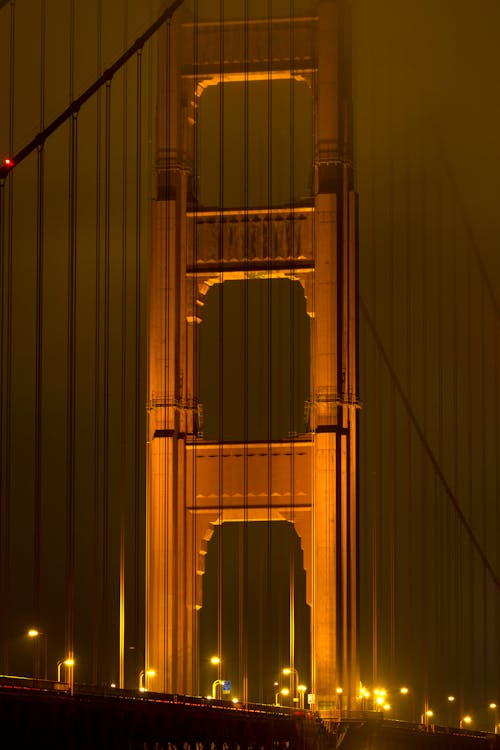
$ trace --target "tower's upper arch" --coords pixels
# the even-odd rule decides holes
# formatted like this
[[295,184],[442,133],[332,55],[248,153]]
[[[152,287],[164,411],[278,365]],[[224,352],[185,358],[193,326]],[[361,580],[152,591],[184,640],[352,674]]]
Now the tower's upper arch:
[[262,79],[234,80],[202,88],[197,98],[196,121],[195,201],[198,206],[206,208],[235,209],[310,205],[312,200],[313,182],[313,119],[312,90],[306,81],[289,78],[269,79],[264,75]]

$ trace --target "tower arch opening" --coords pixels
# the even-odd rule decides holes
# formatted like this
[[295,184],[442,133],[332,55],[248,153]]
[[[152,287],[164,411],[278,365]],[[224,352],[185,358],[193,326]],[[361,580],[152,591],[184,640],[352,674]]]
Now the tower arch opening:
[[203,311],[203,319],[199,332],[199,400],[202,406],[202,432],[204,439],[222,441],[252,441],[283,440],[307,431],[309,391],[310,329],[303,289],[299,282],[286,279],[247,279],[226,282],[212,286],[206,296]]
[[[214,528],[214,533],[208,544],[207,559],[203,584],[203,600],[200,612],[200,687],[203,694],[210,694],[213,682],[219,674],[231,683],[231,695],[261,703],[276,703],[293,706],[298,703],[297,684],[304,684],[310,689],[310,608],[306,601],[306,574],[300,538],[293,524],[286,521],[222,522]],[[290,653],[298,678],[283,675],[283,669],[291,665]],[[222,658],[219,670],[209,660],[214,654]],[[280,693],[283,688],[291,690],[289,696]],[[221,557],[223,561],[221,576],[218,569]]]
[[220,82],[216,79],[202,83],[197,101],[196,120],[196,201],[199,207],[214,209],[248,209],[311,205],[313,192],[313,102],[311,89],[306,81],[289,77],[273,79],[266,73],[261,80],[238,77]]

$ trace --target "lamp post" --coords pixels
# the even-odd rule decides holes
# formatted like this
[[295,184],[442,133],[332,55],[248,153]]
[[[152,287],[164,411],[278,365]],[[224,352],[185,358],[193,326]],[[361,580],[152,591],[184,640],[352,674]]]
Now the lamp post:
[[421,718],[421,723],[427,727],[429,726],[430,721],[434,715],[434,711],[431,709],[426,709],[422,715]]
[[[211,696],[214,700],[217,696],[217,687],[219,686],[223,689],[224,684],[229,681],[228,680],[222,679],[215,679],[212,684]],[[226,692],[230,692],[228,689]],[[223,697],[222,695],[221,698]]]
[[307,686],[306,686],[302,684],[297,685],[297,689],[299,697],[299,708],[304,709],[305,707],[304,702],[304,697],[305,693],[307,690]]
[[361,684],[359,698],[361,701],[361,708],[362,712],[366,712],[366,699],[371,697],[370,696],[370,691],[369,691],[362,685]]
[[342,716],[342,703],[343,689],[342,687],[338,687],[336,688],[337,700],[337,705],[339,713],[339,717],[341,720]]
[[499,725],[498,705],[494,702],[489,703],[489,708],[494,711],[494,724],[493,733],[496,734],[498,733]]
[[447,718],[448,722],[448,726],[452,726],[452,713],[451,709],[455,701],[455,696],[450,694],[447,698],[448,706],[448,714]]
[[460,729],[463,729],[468,727],[472,722],[472,717],[469,715],[467,715],[460,719],[459,725]]
[[74,691],[74,671],[75,661],[71,656],[67,658],[62,660],[58,660],[57,665],[57,682],[60,683],[61,681],[61,669],[63,665],[66,667],[67,678],[67,682],[70,687],[70,694],[73,695]]
[[[291,667],[287,667],[282,669],[282,674],[290,677],[293,673],[293,690],[292,694],[293,700],[297,700],[297,687],[299,683],[299,675],[297,669]],[[290,684],[292,681],[290,679]]]
[[[27,634],[33,640],[36,647],[38,649],[38,638],[42,639],[44,643],[44,679],[47,680],[48,660],[48,641],[47,634],[38,630],[32,627]],[[37,651],[37,657],[35,661],[36,666],[34,672],[35,672],[34,676],[36,680],[39,676],[38,671],[39,671],[39,667],[38,650]]]
[[145,683],[145,677],[154,677],[156,674],[156,670],[152,669],[142,669],[139,674],[139,692],[146,692],[147,690]]
[[275,705],[278,706],[280,705],[279,700],[279,698],[280,694],[284,696],[289,696],[290,692],[291,691],[287,688],[282,688],[282,689],[276,692],[275,693]]

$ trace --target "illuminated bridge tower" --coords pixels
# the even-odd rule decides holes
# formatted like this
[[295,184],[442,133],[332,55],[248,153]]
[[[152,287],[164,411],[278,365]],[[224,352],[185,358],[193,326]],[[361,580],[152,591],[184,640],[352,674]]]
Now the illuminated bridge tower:
[[[353,707],[359,679],[357,644],[357,407],[357,284],[356,209],[352,162],[349,4],[343,0],[324,0],[313,4],[309,16],[217,22],[196,20],[182,7],[165,33],[160,48],[157,149],[151,272],[150,355],[148,454],[146,666],[157,670],[149,682],[150,689],[198,694],[198,612],[202,604],[202,579],[207,544],[217,524],[229,521],[292,521],[302,544],[311,617],[311,664],[314,707],[327,717],[336,704],[336,686],[344,687],[344,707]],[[213,284],[252,277],[291,279],[302,284],[310,322],[310,414],[307,434],[273,443],[207,443],[198,433],[197,330],[202,322],[204,296]],[[258,82],[266,81],[272,93],[277,82],[306,86],[311,100],[312,132],[293,136],[312,140],[311,189],[308,201],[231,209],[202,205],[196,170],[203,146],[196,134],[202,100],[208,90],[244,83],[248,92]]]

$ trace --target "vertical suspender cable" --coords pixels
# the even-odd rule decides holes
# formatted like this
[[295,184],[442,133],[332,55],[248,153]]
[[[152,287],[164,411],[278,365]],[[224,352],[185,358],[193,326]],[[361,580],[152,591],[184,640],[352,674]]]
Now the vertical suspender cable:
[[[289,349],[289,356],[288,369],[289,373],[288,426],[288,438],[292,441],[289,470],[290,504],[290,516],[291,526],[289,536],[290,541],[289,562],[290,569],[289,648],[289,663],[292,681],[291,685],[292,705],[294,699],[299,697],[295,694],[297,683],[295,676],[295,559],[295,543],[294,474],[294,467],[295,449],[293,443],[293,434],[295,430],[294,408],[295,374],[294,361],[295,357],[294,304],[294,283],[292,280],[288,285]],[[295,53],[294,0],[290,0],[289,13],[290,22],[289,37],[290,54],[289,101],[289,182],[290,230],[288,234],[290,261],[293,280],[295,226],[294,205],[295,201],[294,188],[294,150],[295,146],[294,119],[294,77]]]
[[[374,438],[370,443],[376,446],[375,454],[377,458],[374,473],[374,480],[371,487],[371,501],[370,505],[371,517],[371,556],[372,578],[372,675],[373,685],[378,682],[379,653],[378,630],[379,621],[378,598],[378,572],[379,566],[378,553],[378,532],[380,457],[380,431],[376,422],[382,418],[374,409],[372,413],[372,427]],[[371,174],[370,190],[371,194],[370,199],[371,210],[370,221],[370,245],[372,252],[371,275],[372,283],[371,296],[373,320],[375,327],[377,323],[377,266],[375,262],[375,256],[377,244],[376,219],[377,214],[375,180],[374,169]],[[372,104],[373,119],[370,142],[371,164],[375,164],[375,124],[377,112],[376,103],[374,100]],[[375,355],[374,362],[373,392],[378,393],[380,372],[378,357]],[[374,59],[371,67],[372,75],[376,77],[376,68]],[[371,91],[375,90],[376,81],[373,81]]]
[[[219,526],[218,547],[218,584],[217,588],[218,594],[217,626],[218,650],[219,655],[223,654],[223,607],[224,599],[223,585],[224,581],[223,570],[223,477],[224,427],[224,276],[222,270],[219,275],[220,287],[219,291],[218,328],[219,335],[218,348],[219,377],[218,386],[218,440],[219,444],[218,457],[218,486],[219,490],[218,505]],[[219,7],[219,98],[219,242],[218,257],[221,266],[224,260],[224,99],[224,0],[219,0]]]
[[[66,656],[73,658],[74,640],[75,567],[75,515],[76,411],[75,407],[76,389],[76,253],[77,231],[77,156],[78,146],[77,129],[78,121],[76,111],[69,122],[68,205],[68,255],[67,278],[67,353],[66,436]],[[72,0],[70,8],[69,90],[69,100],[73,101],[74,65],[75,0]],[[74,669],[69,669],[71,688],[73,688]]]
[[[413,447],[413,432],[408,424],[407,443],[408,483],[407,489],[408,505],[408,563],[407,578],[408,600],[408,626],[409,630],[407,640],[410,645],[409,652],[409,673],[416,678],[418,658],[416,654],[415,600],[414,537]],[[404,223],[405,231],[405,250],[404,259],[405,263],[406,319],[406,374],[408,385],[408,392],[411,400],[412,387],[412,330],[411,325],[413,305],[412,278],[411,260],[412,256],[412,206],[410,182],[411,178],[411,168],[407,157],[407,169],[405,177],[405,191],[404,195],[405,207],[405,219]],[[414,714],[416,685],[413,689],[411,701],[411,721],[417,720]],[[404,142],[407,150],[408,143]]]
[[141,266],[141,197],[142,175],[141,163],[142,127],[142,48],[137,51],[136,80],[136,162],[135,166],[136,184],[135,227],[136,232],[135,239],[135,384],[134,417],[136,441],[134,453],[135,457],[134,476],[134,527],[135,531],[134,550],[135,589],[134,596],[135,605],[134,632],[137,640],[140,629],[141,608],[139,604],[140,600],[140,581],[137,572],[140,568],[140,532],[142,527],[141,518],[141,500],[142,496],[140,443],[139,438],[141,434],[142,411],[141,366],[142,349],[141,322],[142,309],[141,300],[141,285],[142,281]]
[[103,284],[104,288],[103,303],[104,330],[103,334],[103,429],[102,446],[103,456],[102,479],[102,503],[100,515],[101,521],[102,546],[101,593],[101,652],[102,656],[100,680],[102,683],[107,676],[109,666],[109,618],[108,614],[109,600],[109,585],[108,581],[109,569],[108,539],[109,533],[109,463],[110,459],[109,440],[109,402],[110,380],[109,373],[110,305],[110,200],[111,178],[111,81],[107,81],[105,91],[105,185],[104,208],[104,275]]
[[[3,418],[0,423],[2,446],[3,450],[0,459],[1,482],[0,487],[0,525],[1,535],[0,540],[2,556],[1,600],[2,646],[1,661],[4,674],[8,672],[11,593],[10,575],[11,567],[10,551],[11,547],[10,527],[11,521],[11,440],[12,418],[12,287],[13,261],[13,241],[14,175],[10,174],[8,188],[8,212],[5,211],[5,183],[2,177],[2,221],[0,225],[0,232],[2,236],[3,251],[0,259],[2,275],[2,285],[1,330],[2,348],[0,353],[2,357],[2,388],[0,399]],[[15,1],[10,2],[9,76],[9,153],[14,153],[14,112],[15,90],[14,80],[15,38]]]
[[[420,587],[422,622],[421,640],[422,644],[422,674],[424,693],[424,710],[428,710],[429,686],[429,626],[430,588],[428,584],[430,544],[429,543],[428,524],[429,519],[428,508],[428,484],[427,457],[422,450],[420,463],[421,473],[421,491],[423,496],[421,500],[421,541],[422,561]],[[419,180],[418,188],[419,192],[418,197],[420,213],[421,240],[420,297],[421,322],[422,328],[421,366],[419,375],[421,379],[422,407],[422,428],[425,435],[428,428],[428,401],[427,386],[428,338],[426,325],[427,298],[426,298],[428,263],[428,233],[426,224],[428,203],[426,199],[425,164],[420,167],[424,171]]]
[[[128,78],[128,69],[125,65],[122,71],[122,207],[121,308],[121,397],[120,402],[121,424],[120,479],[119,504],[119,688],[123,689],[125,685],[125,629],[126,595],[125,585],[127,505],[127,480],[128,476],[127,457],[128,416],[127,405],[127,289],[127,204],[128,194],[127,190],[128,168],[128,98],[127,94]],[[128,28],[127,4],[124,4],[124,48],[127,44]],[[138,601],[134,604],[138,609]]]
[[248,35],[248,0],[244,0],[244,29],[243,52],[244,67],[243,96],[244,100],[242,117],[243,137],[243,208],[245,220],[240,224],[243,235],[243,243],[245,263],[245,273],[243,283],[242,321],[241,319],[244,358],[243,371],[243,430],[244,452],[243,503],[243,523],[241,526],[238,594],[239,650],[238,659],[242,700],[247,703],[248,699],[248,558],[248,456],[249,422],[248,418],[249,406],[249,351],[249,306],[248,251],[249,234],[248,229],[249,171],[249,159],[248,155],[250,131],[248,123],[249,112],[248,85],[248,62],[249,58]]
[[[395,501],[398,459],[396,415],[396,393],[393,381],[388,383],[389,401],[388,405],[390,430],[391,434],[389,440],[390,450],[388,499],[389,503],[388,525],[389,545],[389,672],[391,685],[396,685],[396,579],[396,505]],[[391,144],[391,150],[388,157],[388,226],[389,230],[388,247],[389,256],[388,260],[389,324],[389,339],[388,346],[393,363],[396,357],[395,342],[395,285],[394,281],[395,247],[394,205],[395,197],[394,174],[395,162],[393,149],[395,144]],[[388,132],[393,132],[393,125],[391,121],[392,111],[389,104],[387,116],[388,120]],[[392,96],[388,95],[387,100],[392,102]]]
[[[466,516],[470,522],[474,519],[475,513],[473,498],[477,496],[474,484],[473,459],[473,437],[474,423],[472,378],[476,376],[477,365],[474,359],[472,317],[474,308],[472,282],[472,271],[471,254],[465,244],[464,248],[465,260],[465,302],[466,320],[465,324],[466,348],[466,365],[470,373],[466,380],[465,415],[466,413],[465,429],[462,434],[465,433],[466,479],[464,486],[466,493]],[[463,616],[468,632],[465,662],[466,666],[464,671],[468,676],[466,691],[472,695],[477,695],[476,672],[476,660],[475,635],[477,619],[476,607],[478,603],[475,583],[476,569],[476,556],[473,548],[469,545],[466,567],[468,572],[464,614],[468,612],[468,617]],[[466,244],[469,238],[464,238]]]
[[[270,330],[272,330],[273,309],[272,300],[272,286],[270,282],[270,270],[273,242],[273,227],[270,209],[272,192],[272,148],[273,144],[272,131],[272,78],[273,44],[272,0],[267,1],[267,56],[268,60],[267,77],[267,141],[266,145],[267,169],[267,180],[266,191],[268,204],[266,240],[267,244],[266,248],[269,268],[267,288],[267,308],[269,319]],[[268,442],[267,457],[267,472],[266,483],[269,490],[267,501],[267,559],[268,563],[265,592],[265,608],[269,615],[271,622],[270,630],[274,634],[279,622],[280,608],[274,608],[272,538],[273,540],[272,509],[272,470],[270,446]],[[265,401],[267,412],[267,435],[270,436],[272,428],[272,411],[270,401],[270,390],[269,386],[271,377],[270,365],[272,356],[272,345],[271,336],[268,334],[266,355],[267,361],[267,391]],[[271,658],[271,652],[267,643],[265,645],[266,659]],[[281,651],[279,650],[277,659],[281,659]]]
[[[39,145],[37,152],[37,196],[36,219],[36,251],[35,330],[35,385],[34,478],[34,500],[33,581],[33,622],[40,626],[40,589],[41,567],[41,513],[42,491],[42,355],[43,333],[43,288],[44,248],[44,155],[43,146]],[[41,16],[40,55],[40,131],[44,126],[45,50],[45,0],[41,0],[40,12]],[[36,639],[36,663],[35,675],[39,674],[39,639]],[[46,661],[44,667],[46,676],[47,666]]]
[[[93,516],[93,572],[96,583],[100,580],[100,540],[101,536],[100,527],[100,509],[101,487],[100,483],[102,460],[102,453],[100,429],[101,399],[101,262],[102,196],[101,184],[102,178],[102,135],[101,88],[96,93],[96,166],[95,221],[95,283],[94,364],[94,433],[93,437],[94,447]],[[99,606],[94,607],[92,629],[92,678],[94,684],[98,684],[100,667],[102,660],[102,655],[100,649],[100,612],[102,608],[102,602],[98,594]],[[102,0],[98,0],[97,13],[97,72],[101,74],[102,60]]]
[[[192,297],[188,304],[192,307],[194,328],[192,342],[192,376],[191,391],[193,395],[193,433],[194,443],[192,447],[193,453],[191,475],[192,496],[191,501],[194,508],[193,519],[197,519],[197,501],[196,458],[197,450],[196,439],[200,437],[202,428],[199,395],[199,348],[201,333],[201,323],[197,322],[198,316],[197,304],[198,298],[198,278],[197,274],[198,254],[197,208],[198,204],[198,133],[199,123],[198,116],[197,79],[193,77],[192,90],[191,94],[194,108],[193,115],[195,122],[192,132],[192,147],[193,159],[190,190],[193,206],[193,246],[192,250],[193,264],[196,269],[191,290]],[[194,686],[200,692],[200,683],[199,654],[196,649],[197,644],[199,652],[199,630],[200,620],[197,608],[197,580],[198,558],[199,552],[196,531],[196,522],[191,525],[191,538],[187,543],[193,551],[194,559],[191,584],[192,596],[191,606],[194,620],[193,625],[194,636],[193,641],[191,672],[195,675]],[[193,25],[193,58],[194,68],[198,70],[198,42],[199,0],[194,0]]]
[[5,177],[0,177],[0,184],[0,566],[0,608],[3,614],[0,623],[0,667],[4,673],[7,673],[8,654],[8,642],[6,622],[7,606],[7,592],[6,588],[8,579],[6,573],[8,562],[6,555],[7,543],[7,524],[8,516],[6,510],[5,496],[3,483],[4,473],[4,363],[4,325],[4,307],[5,297],[4,292],[5,270],[5,220],[6,216],[5,209],[6,198],[5,191]]

